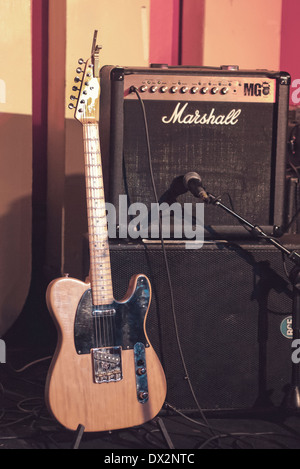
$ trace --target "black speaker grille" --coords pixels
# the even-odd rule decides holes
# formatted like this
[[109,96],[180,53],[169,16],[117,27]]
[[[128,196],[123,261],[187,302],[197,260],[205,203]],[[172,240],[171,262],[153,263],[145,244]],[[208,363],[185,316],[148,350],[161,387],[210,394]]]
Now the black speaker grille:
[[[292,301],[291,289],[284,273],[281,254],[274,248],[258,246],[219,243],[213,246],[206,246],[200,250],[187,250],[182,247],[166,248],[172,282],[179,337],[190,378],[200,406],[204,409],[218,410],[276,406],[281,404],[284,394],[284,387],[289,383],[291,371],[291,341],[281,334],[280,326],[283,319],[291,315]],[[126,246],[112,246],[111,254],[115,296],[118,300],[124,295],[131,275],[141,272],[149,276],[153,290],[153,298],[147,322],[147,329],[150,340],[161,360],[166,374],[168,387],[167,401],[180,409],[196,409],[183,369],[176,338],[165,265],[160,247]]]
[[[162,116],[170,117],[174,109],[174,102],[166,101],[145,101],[145,105],[150,137],[152,166],[159,199],[169,187],[174,178],[191,171],[199,172],[207,190],[217,196],[222,196],[228,201],[226,194],[230,195],[236,211],[254,224],[269,225],[272,221],[271,207],[273,203],[273,195],[272,174],[275,162],[273,143],[274,104],[240,103],[209,103],[189,102],[188,113],[194,115],[197,110],[202,114],[210,115],[211,110],[215,107],[215,115],[227,115],[233,110],[241,109],[241,113],[236,121],[235,125],[192,124],[188,125],[177,123],[163,124]],[[130,203],[142,202],[148,206],[155,201],[150,175],[143,117],[139,101],[130,100],[124,102],[124,166],[123,193],[127,193]],[[235,225],[239,223],[223,211],[210,206],[205,206],[205,225]],[[188,194],[178,198],[178,202],[186,202],[195,203],[195,198]]]

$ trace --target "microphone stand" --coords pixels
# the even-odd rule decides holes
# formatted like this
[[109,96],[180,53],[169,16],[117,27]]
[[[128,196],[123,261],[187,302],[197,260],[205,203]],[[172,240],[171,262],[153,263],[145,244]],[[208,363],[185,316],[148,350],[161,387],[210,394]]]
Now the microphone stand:
[[[252,231],[253,235],[257,235],[267,240],[271,244],[273,245],[289,258],[294,264],[294,266],[289,275],[289,279],[292,285],[293,289],[292,320],[293,336],[293,340],[300,339],[300,256],[296,251],[292,251],[288,249],[275,239],[267,235],[258,225],[254,225],[223,204],[218,198],[211,194],[207,193],[207,197],[203,198],[205,203],[214,205],[221,208],[234,217],[242,224],[248,227]],[[292,365],[291,382],[288,390],[282,404],[286,409],[295,410],[300,410],[300,393],[299,389],[300,375],[300,363],[296,363],[292,360]]]

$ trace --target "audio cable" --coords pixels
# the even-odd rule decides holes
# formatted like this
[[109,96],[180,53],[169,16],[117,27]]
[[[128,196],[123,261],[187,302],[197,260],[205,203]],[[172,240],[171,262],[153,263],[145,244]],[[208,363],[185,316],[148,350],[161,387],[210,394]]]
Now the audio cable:
[[[167,276],[169,286],[171,305],[172,314],[174,325],[177,344],[185,375],[185,379],[187,380],[190,390],[198,410],[205,424],[214,436],[215,434],[204,413],[199,403],[192,385],[191,381],[185,360],[180,340],[177,321],[172,283],[164,240],[162,234],[162,226],[160,216],[159,218],[159,238],[161,243],[164,260]],[[149,168],[155,201],[158,207],[159,204],[155,181],[152,164],[152,156],[151,151],[149,131],[146,110],[142,99],[138,90],[135,86],[130,86],[130,92],[135,93],[139,101],[141,107],[146,137],[146,142]],[[166,403],[171,409],[173,408]]]

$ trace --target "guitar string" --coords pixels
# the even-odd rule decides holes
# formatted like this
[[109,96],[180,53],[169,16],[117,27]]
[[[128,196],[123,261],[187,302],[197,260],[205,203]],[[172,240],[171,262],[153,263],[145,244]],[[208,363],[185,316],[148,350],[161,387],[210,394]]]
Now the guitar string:
[[[100,305],[97,304],[96,307],[95,318],[96,316],[96,326],[99,332],[98,333],[99,338],[98,340],[97,347],[104,346],[106,345],[105,339],[105,335],[103,332],[103,321],[101,321],[101,314],[96,310],[100,310]],[[96,188],[90,183],[92,175],[94,178],[95,174],[91,174],[93,169],[98,165],[98,161],[95,161],[95,166],[90,165],[92,163],[91,159],[96,158],[89,153],[88,156],[89,159],[88,164],[87,171],[90,170],[90,179],[89,183],[91,186],[95,197],[99,197],[100,195],[99,183]],[[91,243],[94,243],[94,239],[97,239],[96,243],[98,248],[98,236],[94,236],[95,234],[94,227],[95,211],[95,206],[90,202],[91,206],[90,207],[91,220],[89,220],[89,224],[92,223],[92,227],[90,227],[92,239]],[[95,245],[93,247],[94,260],[93,258],[93,280],[95,280],[96,273],[95,272],[96,268],[95,267],[95,254],[94,249]],[[88,146],[90,150],[91,137],[92,129],[88,123],[88,135],[89,139],[88,141],[89,145]],[[102,267],[101,263],[102,259],[100,259],[99,267],[100,266]],[[97,291],[97,298],[99,293],[98,289]],[[99,288],[98,283],[97,284],[97,289]],[[95,284],[91,286],[95,288]]]
[[[102,171],[94,173],[95,168],[101,169],[100,143],[98,137],[98,130],[97,125],[92,124],[88,124],[84,126],[87,146],[90,150],[90,142],[95,141],[98,147],[95,152],[92,147],[92,152],[86,150],[87,159],[86,163],[87,163],[86,169],[88,178],[96,180],[96,188],[93,184],[89,185],[97,194],[97,198],[101,198],[104,203],[104,195],[100,194],[101,190],[103,190],[103,178]],[[100,348],[100,345],[105,346],[113,345],[115,342],[115,327],[116,323],[115,316],[113,313],[108,312],[108,317],[104,315],[101,319],[100,314],[95,313],[94,322],[96,346]],[[102,257],[101,272],[100,278],[96,279],[99,281],[105,277],[104,285],[106,284],[107,278],[107,271],[105,276],[103,273],[103,263],[106,271],[107,267],[107,261],[104,256],[107,254],[108,242],[107,236],[103,240],[103,232],[100,237],[101,241],[100,258]],[[97,211],[99,212],[100,208],[96,209],[95,206],[89,207],[89,209],[92,217],[92,224],[94,219]],[[97,240],[96,243],[99,251],[99,231],[96,235]],[[95,163],[92,161],[95,157],[91,156],[95,154],[100,158]],[[95,233],[95,227],[93,223],[92,226],[93,228],[92,237]],[[111,290],[111,280],[109,277],[109,286]],[[96,130],[97,135],[93,135]],[[105,226],[104,233],[106,233],[106,228]],[[95,271],[95,267],[93,263],[93,268]],[[95,276],[95,272],[93,272],[93,277]],[[103,206],[101,210],[105,210]],[[104,216],[106,217],[106,212]]]
[[[88,152],[90,141],[90,133],[89,124],[84,124],[84,138],[85,164],[86,180],[86,184],[88,216],[90,216],[92,209],[90,203],[90,199],[91,195],[90,190],[91,190],[90,177],[91,170],[90,153]],[[92,314],[94,314],[94,324],[95,344],[97,348],[100,346],[100,342],[101,334],[100,325],[96,310],[93,299],[93,290],[94,268],[94,264],[90,265],[91,275],[91,279],[90,277],[92,292]],[[89,219],[88,224],[90,251],[90,257],[92,254],[92,243],[91,239],[92,235],[92,229],[90,225],[90,221]]]

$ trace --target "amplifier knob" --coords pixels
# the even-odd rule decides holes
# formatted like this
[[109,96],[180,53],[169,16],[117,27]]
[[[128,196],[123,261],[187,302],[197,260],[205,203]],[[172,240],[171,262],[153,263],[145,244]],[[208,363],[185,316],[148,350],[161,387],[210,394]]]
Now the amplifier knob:
[[206,94],[208,92],[208,88],[206,87],[202,87],[200,91],[202,95],[203,94]]
[[166,93],[168,89],[168,87],[166,86],[162,86],[160,89],[160,90],[162,93]]
[[191,88],[191,92],[192,94],[196,94],[198,92],[199,88],[195,86]]
[[221,94],[225,95],[226,94],[228,93],[229,89],[227,87],[223,87],[221,90]]
[[180,91],[182,92],[180,93],[186,93],[188,91],[188,87],[187,86],[183,86]]
[[211,93],[213,94],[216,94],[218,91],[218,87],[214,87],[211,89]]
[[140,91],[144,93],[145,92],[146,92],[148,88],[147,85],[143,85],[140,87]]
[[170,90],[172,93],[176,93],[178,91],[178,87],[176,86],[172,86]]
[[156,86],[152,86],[150,89],[151,92],[154,93],[157,91],[158,87]]

